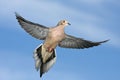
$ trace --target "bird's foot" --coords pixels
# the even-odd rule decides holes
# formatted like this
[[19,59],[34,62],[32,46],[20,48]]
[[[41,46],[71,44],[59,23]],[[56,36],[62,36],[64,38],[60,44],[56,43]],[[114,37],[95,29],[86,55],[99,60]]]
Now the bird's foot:
[[55,49],[48,47],[47,46],[47,50],[46,51],[50,53]]

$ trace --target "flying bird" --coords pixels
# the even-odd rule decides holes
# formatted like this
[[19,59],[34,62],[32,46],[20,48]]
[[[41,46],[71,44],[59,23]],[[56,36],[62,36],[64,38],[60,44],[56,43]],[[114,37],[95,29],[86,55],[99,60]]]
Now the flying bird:
[[42,75],[50,69],[56,61],[56,53],[55,49],[57,46],[65,48],[82,49],[100,45],[100,44],[108,41],[109,40],[99,41],[101,42],[96,42],[85,40],[84,39],[75,37],[65,33],[64,28],[69,25],[71,24],[66,20],[62,20],[58,22],[56,26],[51,27],[47,27],[43,25],[35,23],[34,23],[23,18],[23,17],[16,13],[16,18],[23,29],[32,36],[40,40],[44,40],[44,42],[37,47],[34,51],[34,55],[33,56],[35,60],[35,67],[37,71],[40,70],[40,77],[42,77]]

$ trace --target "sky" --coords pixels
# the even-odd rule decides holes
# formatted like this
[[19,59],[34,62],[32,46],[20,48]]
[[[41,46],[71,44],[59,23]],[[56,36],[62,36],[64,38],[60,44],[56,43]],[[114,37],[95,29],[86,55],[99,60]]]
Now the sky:
[[23,30],[18,23],[15,17],[15,12],[19,13],[22,16],[26,19],[31,21],[37,23],[44,25],[48,27],[54,26],[58,23],[57,22],[63,19],[65,19],[71,23],[71,25],[65,28],[65,32],[68,34],[88,40],[95,41],[101,41],[105,40],[110,39],[110,41],[99,46],[87,49],[69,49],[57,47],[56,49],[57,51],[57,60],[55,64],[48,72],[44,74],[41,80],[96,80],[120,80],[120,42],[119,44],[120,38],[120,5],[120,1],[118,0],[0,0],[0,37],[1,35],[0,42],[0,80],[40,80],[39,73],[35,69],[34,65],[33,52],[36,47],[43,42],[32,37]]

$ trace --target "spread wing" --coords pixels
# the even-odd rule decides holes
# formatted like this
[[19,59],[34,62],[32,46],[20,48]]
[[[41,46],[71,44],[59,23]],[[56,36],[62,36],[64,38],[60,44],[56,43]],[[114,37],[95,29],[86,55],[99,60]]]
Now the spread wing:
[[31,22],[25,19],[16,13],[16,18],[23,29],[27,32],[34,37],[38,39],[43,40],[45,39],[48,33],[49,28],[39,24]]
[[61,41],[58,45],[61,47],[68,48],[73,48],[82,49],[91,47],[101,45],[99,44],[109,41],[107,40],[99,42],[94,42],[82,39],[83,38],[77,38],[73,36],[69,35],[66,35],[65,39]]

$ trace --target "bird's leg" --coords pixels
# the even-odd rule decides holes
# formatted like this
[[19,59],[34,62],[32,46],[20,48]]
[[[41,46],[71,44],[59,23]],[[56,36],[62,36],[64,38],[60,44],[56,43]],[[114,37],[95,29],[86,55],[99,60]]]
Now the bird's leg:
[[48,46],[46,51],[51,53],[54,49],[49,47]]

